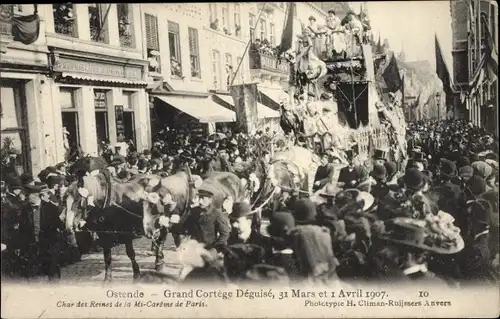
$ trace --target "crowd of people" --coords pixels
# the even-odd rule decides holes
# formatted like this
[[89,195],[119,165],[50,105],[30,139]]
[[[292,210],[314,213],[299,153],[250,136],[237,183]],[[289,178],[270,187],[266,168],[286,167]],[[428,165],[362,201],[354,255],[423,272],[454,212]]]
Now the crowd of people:
[[[246,203],[235,203],[230,207],[212,207],[212,198],[217,189],[199,189],[198,201],[185,232],[201,243],[223,255],[226,271],[233,280],[268,280],[285,277],[290,280],[312,280],[324,282],[331,280],[428,280],[453,286],[470,279],[497,283],[499,270],[498,215],[498,144],[482,130],[463,121],[428,121],[408,124],[407,139],[409,157],[405,168],[398,171],[401,163],[390,162],[384,150],[376,150],[369,162],[360,162],[357,146],[345,151],[351,163],[337,172],[333,153],[320,149],[321,164],[314,180],[314,195],[292,190],[282,190],[280,197],[268,210],[268,227],[256,227],[255,211]],[[63,221],[59,217],[62,199],[68,184],[75,180],[66,162],[46,168],[35,178],[28,174],[16,175],[7,160],[2,167],[2,274],[29,277],[41,273],[57,279],[62,265],[76,261],[84,251],[82,241],[68,240]],[[125,157],[120,148],[104,150],[102,154],[115,178],[126,180],[135,174],[149,173],[167,176],[176,172],[182,164],[189,164],[193,174],[203,176],[212,171],[228,171],[238,163],[272,158],[266,149],[276,132],[259,132],[253,137],[237,132],[217,133],[207,137],[185,134],[166,128],[154,137],[153,147],[140,153],[132,148]],[[63,254],[63,263],[52,257]]]

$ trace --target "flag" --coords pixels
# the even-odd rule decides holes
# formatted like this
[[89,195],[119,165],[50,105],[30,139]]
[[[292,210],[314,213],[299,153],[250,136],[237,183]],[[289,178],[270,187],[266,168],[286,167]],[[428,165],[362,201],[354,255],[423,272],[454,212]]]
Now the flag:
[[486,41],[485,50],[485,64],[487,75],[490,81],[493,82],[497,79],[498,73],[498,54],[495,45],[494,41],[489,30],[489,26],[486,18],[482,15],[481,20],[485,27],[485,37]]
[[436,63],[436,72],[439,78],[443,84],[443,90],[446,95],[446,100],[445,98],[447,108],[453,106],[453,98],[451,86],[451,78],[445,61],[443,57],[438,39],[435,33],[435,41]]
[[279,46],[278,55],[278,56],[292,48],[293,38],[293,32],[294,10],[295,4],[294,2],[290,2],[289,4],[288,2],[288,11],[285,22],[285,26],[282,33],[281,42]]
[[399,91],[402,85],[402,81],[399,72],[396,59],[394,55],[393,55],[389,63],[384,71],[382,75],[386,85],[390,92],[394,92]]

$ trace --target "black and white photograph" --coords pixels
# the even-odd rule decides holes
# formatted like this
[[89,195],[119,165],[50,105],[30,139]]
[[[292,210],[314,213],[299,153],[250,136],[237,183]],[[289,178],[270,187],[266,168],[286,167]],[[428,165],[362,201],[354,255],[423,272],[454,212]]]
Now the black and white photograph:
[[[2,296],[2,318],[107,317],[308,317],[391,316],[396,308],[401,316],[427,317],[455,309],[454,316],[497,316],[500,311],[498,89],[498,3],[493,0],[447,0],[439,1],[111,3],[0,4],[1,283]],[[450,297],[460,293],[467,301],[469,288],[493,292],[491,300],[477,296],[468,305]],[[399,296],[396,287],[408,288],[410,297]],[[87,298],[66,289],[85,289]],[[256,309],[265,298],[268,310]],[[220,307],[232,308],[226,314]]]

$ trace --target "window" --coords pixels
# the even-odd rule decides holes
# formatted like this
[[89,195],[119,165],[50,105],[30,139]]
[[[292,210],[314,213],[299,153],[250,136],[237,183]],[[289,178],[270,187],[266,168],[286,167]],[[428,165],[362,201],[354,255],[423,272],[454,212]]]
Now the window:
[[225,66],[226,82],[227,88],[226,86],[227,90],[230,84],[231,84],[234,71],[233,66],[232,55],[227,53],[225,55]]
[[220,74],[220,54],[218,51],[214,50],[212,53],[212,67],[213,87],[214,89],[218,89],[222,84]]
[[249,14],[249,35],[252,42],[255,40],[255,15],[251,14]]
[[149,14],[145,14],[146,38],[146,42],[147,50],[149,65],[149,71],[154,72],[161,73],[161,68],[160,57],[158,35],[158,30],[157,17]]
[[65,160],[71,161],[75,159],[80,142],[80,138],[78,113],[75,101],[75,96],[76,90],[72,88],[67,88],[61,87],[59,90],[59,100],[61,111],[63,134],[63,143],[65,150]]
[[123,91],[123,99],[124,103],[123,108],[123,133],[122,131],[124,141],[129,141],[129,140],[133,141],[134,145],[136,144],[135,127],[135,118],[133,98],[134,92]]
[[54,24],[54,28],[56,33],[65,35],[73,37],[78,37],[77,33],[76,16],[73,10],[73,4],[69,3],[58,3],[56,4],[52,4]]
[[238,38],[239,37],[242,35],[241,30],[241,20],[240,16],[241,12],[240,8],[240,4],[236,3],[234,5],[234,18],[235,30],[235,34]]
[[107,91],[103,90],[94,89],[94,104],[95,110],[96,130],[96,134],[98,145],[101,145],[101,143],[109,143],[109,129],[108,124],[107,95]]
[[261,19],[259,23],[260,25],[260,31],[259,29],[260,35],[260,40],[262,41],[266,39],[267,39],[266,21],[263,19]]
[[199,53],[198,30],[193,28],[188,28],[189,36],[189,42],[190,58],[191,76],[197,78],[201,78],[200,64]]
[[271,23],[270,26],[270,42],[273,47],[277,46],[276,45],[275,28],[275,27],[274,23]]
[[108,35],[107,20],[108,11],[111,5],[99,4],[95,3],[90,5],[89,3],[88,8],[90,31],[91,40],[97,42],[109,43]]
[[174,22],[168,21],[168,29],[169,45],[170,61],[171,71],[171,75],[179,77],[183,77],[182,73],[182,69],[181,52],[180,43],[179,24]]
[[222,25],[223,29],[228,30],[225,32],[229,31],[229,13],[228,4],[222,4]]
[[215,22],[218,18],[217,9],[217,5],[214,3],[209,3],[209,9],[210,19],[210,23],[211,23]]
[[120,46],[133,48],[135,46],[133,34],[133,28],[132,24],[133,20],[132,15],[132,11],[130,5],[126,3],[118,3],[117,6],[118,24],[119,34]]

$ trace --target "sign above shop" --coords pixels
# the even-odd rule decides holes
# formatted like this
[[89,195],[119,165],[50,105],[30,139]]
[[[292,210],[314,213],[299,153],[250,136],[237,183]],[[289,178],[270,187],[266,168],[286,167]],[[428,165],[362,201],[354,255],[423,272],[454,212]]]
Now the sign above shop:
[[61,72],[76,72],[95,75],[100,75],[137,80],[142,80],[142,70],[140,66],[119,65],[103,63],[102,62],[84,61],[76,60],[63,57],[58,57],[54,66],[54,71]]

